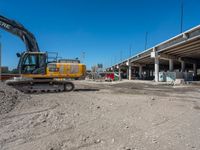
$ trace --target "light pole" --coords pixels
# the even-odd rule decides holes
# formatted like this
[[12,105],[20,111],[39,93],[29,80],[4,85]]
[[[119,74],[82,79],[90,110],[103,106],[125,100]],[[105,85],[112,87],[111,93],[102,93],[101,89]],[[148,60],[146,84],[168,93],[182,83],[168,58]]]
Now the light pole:
[[122,61],[122,49],[120,52],[120,61]]
[[145,47],[144,45],[145,51],[147,49],[147,45],[148,37],[148,32],[146,32],[145,35]]
[[132,45],[130,43],[129,50],[129,57],[131,57],[132,53]]
[[85,57],[85,52],[83,50],[82,54],[81,58],[82,56],[82,63],[84,63]]
[[183,4],[184,6],[183,1],[183,0],[180,1],[181,5],[181,11],[180,24],[180,33],[182,33],[183,29],[183,12],[184,14],[183,10],[184,12],[183,8],[184,10],[183,6],[184,8]]

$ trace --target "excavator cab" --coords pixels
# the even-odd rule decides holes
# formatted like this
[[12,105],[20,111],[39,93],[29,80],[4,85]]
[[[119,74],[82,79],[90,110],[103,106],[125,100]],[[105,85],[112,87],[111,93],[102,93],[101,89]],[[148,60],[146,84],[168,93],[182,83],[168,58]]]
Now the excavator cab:
[[47,57],[47,54],[43,52],[25,52],[20,55],[18,54],[16,55],[21,58],[20,59],[18,66],[19,72],[21,74],[38,74],[42,75],[46,74]]

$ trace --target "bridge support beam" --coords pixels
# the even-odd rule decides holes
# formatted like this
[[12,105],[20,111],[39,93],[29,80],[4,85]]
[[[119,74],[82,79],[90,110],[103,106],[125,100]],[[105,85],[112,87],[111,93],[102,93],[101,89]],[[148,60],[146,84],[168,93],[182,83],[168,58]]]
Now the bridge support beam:
[[129,65],[129,69],[128,67],[129,73],[128,72],[129,77],[129,80],[133,79],[132,78],[132,67],[130,63]]
[[197,64],[195,62],[193,65],[194,76],[197,76]]
[[155,74],[155,82],[159,82],[159,59],[156,55],[154,64]]
[[139,76],[141,80],[142,78],[142,70],[143,72],[142,68],[143,69],[141,64],[140,66],[139,64]]
[[174,69],[174,63],[173,59],[169,59],[169,71],[171,71],[171,73]]
[[119,81],[121,81],[122,80],[121,75],[121,66],[118,66],[118,71],[119,75],[118,78],[119,76]]
[[184,72],[185,70],[185,62],[183,61],[181,61],[181,72]]

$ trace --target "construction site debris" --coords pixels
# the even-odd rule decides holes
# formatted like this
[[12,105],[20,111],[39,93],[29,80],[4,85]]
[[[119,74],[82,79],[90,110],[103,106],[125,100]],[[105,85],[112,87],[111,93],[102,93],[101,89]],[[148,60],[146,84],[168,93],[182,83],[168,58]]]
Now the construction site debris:
[[[29,149],[48,150],[126,150],[135,150],[146,149],[151,150],[160,149],[164,150],[171,149],[200,149],[200,136],[199,132],[200,124],[199,113],[200,115],[199,86],[185,85],[174,86],[161,84],[155,85],[154,82],[141,81],[102,82],[80,81],[75,81],[76,91],[71,92],[49,93],[44,93],[40,94],[36,93],[30,95],[31,99],[25,100],[18,95],[21,101],[13,110],[6,114],[0,116],[0,150],[25,150]],[[9,88],[10,93],[13,89],[4,86],[2,89]],[[5,96],[1,92],[1,97]]]
[[0,115],[3,114],[7,113],[12,110],[21,99],[23,96],[21,95],[24,95],[20,92],[11,87],[8,86],[1,82],[0,83]]

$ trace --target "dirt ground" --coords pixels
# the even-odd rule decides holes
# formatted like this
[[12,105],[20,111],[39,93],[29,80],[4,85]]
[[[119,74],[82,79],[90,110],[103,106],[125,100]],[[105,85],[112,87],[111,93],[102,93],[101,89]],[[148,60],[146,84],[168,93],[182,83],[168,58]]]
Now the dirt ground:
[[200,90],[199,86],[184,86],[156,85],[150,82],[130,81],[124,81],[120,83],[98,83],[86,81],[76,81],[76,91],[65,93],[54,93],[36,94],[28,95],[19,102],[11,112],[0,115],[0,149],[3,150],[90,150],[200,150]]

